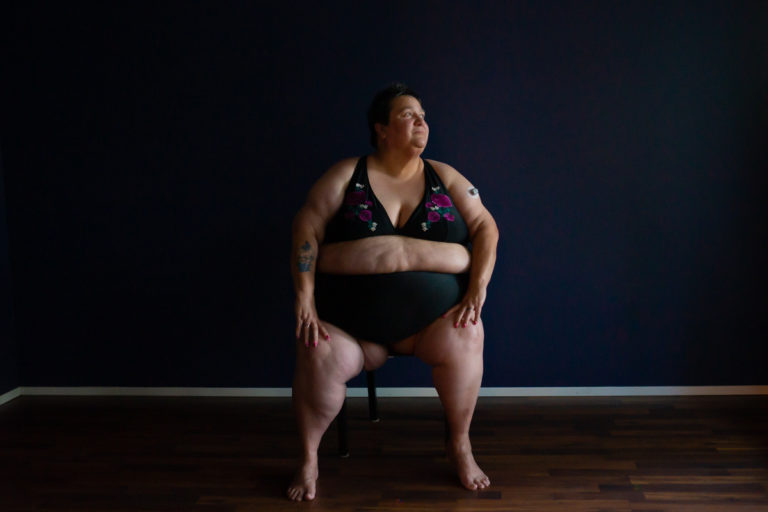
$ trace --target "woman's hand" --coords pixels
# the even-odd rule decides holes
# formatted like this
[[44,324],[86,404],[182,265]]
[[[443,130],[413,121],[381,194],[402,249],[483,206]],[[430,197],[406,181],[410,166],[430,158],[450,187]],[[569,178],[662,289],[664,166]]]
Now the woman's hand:
[[486,288],[481,286],[473,286],[471,284],[462,301],[443,314],[443,318],[448,318],[454,321],[454,328],[462,327],[466,327],[468,322],[475,324],[479,321],[481,313],[486,297]]
[[295,306],[295,310],[297,322],[296,331],[296,339],[299,340],[303,339],[306,347],[309,347],[311,342],[313,347],[317,347],[319,338],[318,335],[322,335],[326,340],[330,340],[330,336],[319,320],[316,309],[313,295],[301,295],[296,297]]

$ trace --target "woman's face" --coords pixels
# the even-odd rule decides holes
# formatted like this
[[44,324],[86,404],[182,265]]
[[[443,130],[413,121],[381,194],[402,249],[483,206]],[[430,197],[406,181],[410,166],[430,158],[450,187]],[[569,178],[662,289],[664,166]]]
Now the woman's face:
[[429,134],[429,128],[425,120],[425,113],[419,101],[412,96],[398,96],[392,102],[392,107],[390,111],[389,122],[388,126],[382,126],[382,135],[390,147],[399,148],[408,147],[424,149],[427,143]]

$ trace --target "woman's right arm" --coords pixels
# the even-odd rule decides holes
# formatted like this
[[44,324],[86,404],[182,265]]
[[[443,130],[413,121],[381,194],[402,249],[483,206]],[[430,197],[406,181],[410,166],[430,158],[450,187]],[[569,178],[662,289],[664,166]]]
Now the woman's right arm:
[[315,306],[314,296],[315,274],[319,243],[323,240],[326,224],[342,204],[346,184],[351,179],[356,159],[346,159],[334,165],[320,178],[310,190],[306,202],[294,218],[292,229],[291,271],[295,290],[296,338],[304,340],[305,346],[317,346],[320,335],[328,341],[330,336],[320,323]]

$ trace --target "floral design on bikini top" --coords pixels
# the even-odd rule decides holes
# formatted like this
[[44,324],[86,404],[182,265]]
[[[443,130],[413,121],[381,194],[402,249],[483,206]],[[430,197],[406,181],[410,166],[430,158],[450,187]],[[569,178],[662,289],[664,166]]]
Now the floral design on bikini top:
[[368,228],[372,231],[376,231],[377,223],[372,221],[373,215],[371,209],[373,202],[367,199],[367,193],[366,193],[364,184],[356,183],[354,191],[351,191],[346,195],[344,203],[347,208],[344,217],[351,220],[356,218],[368,224]]
[[443,193],[440,193],[441,187],[436,186],[431,188],[433,192],[430,197],[430,201],[426,202],[425,206],[427,210],[427,221],[421,223],[422,232],[429,230],[432,224],[438,222],[443,218],[449,222],[455,222],[455,217],[451,212],[453,204],[449,196]]
[[[360,221],[367,223],[370,231],[376,231],[377,226],[377,222],[373,221],[373,211],[372,213],[373,202],[369,199],[364,185],[360,183],[355,183],[355,189],[348,192],[345,199],[346,212],[344,214],[345,219],[350,220],[358,219]],[[425,205],[427,212],[426,217],[426,221],[421,222],[421,229],[425,232],[429,230],[433,224],[439,222],[442,218],[449,222],[455,222],[455,217],[452,211],[454,206],[449,196],[441,192],[441,186],[431,187],[432,193]]]

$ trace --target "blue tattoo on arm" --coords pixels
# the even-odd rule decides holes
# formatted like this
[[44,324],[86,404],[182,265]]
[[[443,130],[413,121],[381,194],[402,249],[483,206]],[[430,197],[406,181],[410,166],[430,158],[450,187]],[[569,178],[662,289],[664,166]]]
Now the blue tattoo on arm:
[[309,272],[311,268],[312,263],[314,260],[314,255],[312,251],[312,247],[307,240],[301,247],[300,246],[297,264],[299,272]]

